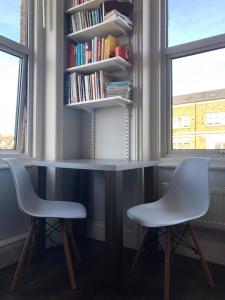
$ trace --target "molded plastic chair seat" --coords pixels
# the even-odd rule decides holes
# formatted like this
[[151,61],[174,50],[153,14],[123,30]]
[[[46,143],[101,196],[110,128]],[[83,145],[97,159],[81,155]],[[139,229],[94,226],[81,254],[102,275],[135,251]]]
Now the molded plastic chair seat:
[[25,168],[20,162],[15,159],[8,158],[4,159],[8,164],[11,170],[15,184],[18,204],[21,211],[26,214],[36,217],[40,218],[40,217],[68,219],[75,219],[86,218],[87,214],[86,209],[82,204],[76,202],[60,201],[45,200],[38,197],[34,190],[28,173]]
[[198,218],[202,216],[207,212],[209,205],[208,171],[208,158],[188,158],[183,160],[181,164],[176,169],[171,180],[168,191],[166,193],[162,198],[155,202],[146,204],[141,204],[131,208],[126,212],[129,218],[139,224],[148,227],[157,227],[174,225]]
[[25,212],[29,215],[36,217],[56,218],[69,219],[77,219],[86,218],[87,214],[86,209],[82,204],[74,202],[62,201],[58,201],[46,200],[38,199],[35,204],[31,208],[27,207]]
[[201,215],[203,214],[197,215],[194,213],[189,212],[189,215],[185,210],[181,209],[179,211],[178,207],[170,207],[167,200],[165,198],[161,198],[161,199],[155,202],[151,203],[143,204],[130,208],[127,212],[128,217],[133,221],[143,226],[148,227],[161,227],[175,225],[203,216]]

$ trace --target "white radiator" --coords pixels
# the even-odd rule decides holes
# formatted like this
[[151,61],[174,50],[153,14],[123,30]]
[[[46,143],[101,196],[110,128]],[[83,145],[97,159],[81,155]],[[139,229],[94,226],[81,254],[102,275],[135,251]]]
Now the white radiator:
[[[225,187],[222,187],[210,186],[210,204],[208,212],[201,218],[198,219],[194,221],[195,224],[199,226],[210,228],[214,229],[225,230]],[[169,183],[162,183],[161,186],[161,195],[165,194],[166,190],[168,189]]]

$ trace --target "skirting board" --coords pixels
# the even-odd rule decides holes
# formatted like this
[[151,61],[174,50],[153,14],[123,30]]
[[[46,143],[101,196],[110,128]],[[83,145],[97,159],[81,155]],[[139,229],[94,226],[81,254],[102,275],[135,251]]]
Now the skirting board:
[[[19,235],[12,238],[7,239],[0,242],[0,269],[17,262],[22,246],[24,242],[24,238],[26,237],[26,233]],[[225,243],[201,239],[200,242],[203,250],[206,257],[207,261],[211,262],[225,266]],[[88,222],[88,231],[87,233],[88,237],[98,240],[104,241],[104,223],[100,221],[93,220]],[[129,248],[136,249],[138,242],[138,228],[124,227],[124,246]],[[177,251],[178,254],[194,258],[198,258],[198,255],[195,255],[193,252],[182,247],[178,247]]]
[[[24,233],[11,238],[0,241],[0,269],[13,264],[17,262],[27,233]],[[105,229],[104,222],[94,220],[90,220],[88,223],[88,229],[87,236],[94,239],[104,241]],[[135,249],[137,244],[137,229],[128,227],[124,227],[124,246],[126,247]],[[47,243],[47,247],[51,247],[51,243]],[[61,242],[58,239],[57,242]]]
[[[207,261],[213,263],[225,266],[225,244],[221,242],[221,243],[213,241],[205,240],[200,240],[200,244],[203,250],[204,256],[205,256]],[[197,259],[199,259],[199,256],[192,251],[187,249],[183,247],[178,247],[178,250],[177,248],[176,253],[181,255]]]
[[[87,226],[87,235],[90,239],[91,238],[98,240],[103,241],[105,240],[105,227],[104,222],[99,221],[95,220],[89,220]],[[135,249],[137,248],[137,245],[138,229],[134,227],[130,227],[126,226],[125,225],[123,233],[124,239],[124,247]]]
[[[4,268],[17,262],[26,238],[28,233],[24,233],[19,235],[0,241],[0,269]],[[59,245],[61,242],[58,235],[54,234],[54,238]],[[51,241],[46,240],[46,244],[47,248],[51,247],[52,245]]]
[[[203,238],[200,242],[205,255],[207,261],[221,265],[225,265],[225,243],[212,241],[208,240],[203,240]],[[88,220],[88,228],[87,233],[88,237],[98,240],[104,241],[105,237],[105,229],[104,222],[93,220]],[[138,244],[138,228],[124,227],[124,246],[128,248],[136,249]],[[178,254],[198,259],[198,255],[196,255],[191,251],[182,247],[178,247],[177,251],[177,255]]]
[[25,233],[24,233],[11,238],[0,241],[0,269],[1,269],[9,265],[16,263],[18,260],[19,255],[21,251],[24,241],[25,238],[27,234]]

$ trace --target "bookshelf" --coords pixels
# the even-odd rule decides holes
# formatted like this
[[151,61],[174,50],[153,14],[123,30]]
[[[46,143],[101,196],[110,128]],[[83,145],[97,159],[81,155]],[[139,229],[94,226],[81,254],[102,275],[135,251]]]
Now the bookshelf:
[[122,35],[126,35],[130,32],[132,31],[132,27],[125,22],[125,21],[118,17],[114,19],[109,21],[105,21],[96,25],[71,33],[66,36],[67,38],[72,40],[76,42],[80,42],[88,40],[95,37],[102,37],[106,36],[110,34],[117,36]]
[[114,107],[118,106],[127,107],[127,106],[132,104],[132,101],[118,96],[116,97],[110,97],[94,100],[93,100],[82,102],[71,103],[66,105],[68,107],[80,110],[85,110],[89,112],[93,113],[95,109],[110,107]]
[[[95,159],[95,151],[96,129],[96,115],[98,110],[102,111],[100,115],[106,113],[105,109],[117,108],[120,110],[114,110],[115,116],[119,113],[124,126],[122,131],[125,132],[122,141],[125,137],[124,143],[125,147],[124,159],[130,159],[130,124],[131,112],[133,101],[128,98],[130,90],[124,85],[120,85],[124,82],[130,82],[132,79],[132,71],[131,54],[129,58],[121,54],[108,56],[102,55],[106,58],[92,62],[87,58],[80,60],[90,63],[82,64],[76,61],[76,57],[79,60],[80,55],[90,55],[87,53],[80,52],[80,43],[84,43],[86,52],[90,50],[89,45],[93,39],[98,38],[104,40],[110,35],[118,40],[119,45],[127,44],[132,45],[129,41],[132,36],[132,23],[121,14],[115,14],[115,16],[104,18],[103,14],[99,12],[99,19],[103,22],[87,27],[82,25],[83,29],[75,31],[65,34],[66,47],[74,43],[76,46],[75,52],[67,52],[68,57],[74,61],[74,54],[75,57],[75,63],[69,63],[67,68],[68,59],[66,60],[65,75],[65,81],[70,79],[69,84],[65,85],[65,88],[70,89],[72,95],[65,104],[66,108],[81,111],[85,111],[90,114],[91,126],[90,131],[91,149],[91,158]],[[77,22],[77,17],[84,16],[84,18],[89,18],[89,14],[93,9],[98,13],[98,8],[104,6],[105,2],[117,3],[121,5],[119,1],[101,0],[91,0],[79,5],[65,9],[65,18],[70,18],[68,21]],[[95,83],[91,82],[92,78],[88,81],[90,76],[97,72],[104,72],[111,81],[111,89],[107,87],[104,93],[95,92],[96,85],[100,83],[96,79]],[[67,24],[68,32],[82,27],[68,25]],[[88,100],[92,99],[93,91],[89,91],[90,87],[94,88],[94,100]],[[96,98],[96,94],[105,96],[101,98]],[[86,24],[90,24],[90,20],[86,19]],[[95,49],[92,43],[91,50]],[[95,57],[94,51],[91,58]],[[103,125],[100,130],[105,130]],[[84,22],[84,19],[80,19],[80,22]],[[131,3],[129,8],[133,9]],[[89,46],[86,51],[86,44]],[[128,52],[132,53],[131,48]],[[77,93],[79,96],[74,97]],[[89,96],[85,93],[90,93]]]
[[76,6],[74,6],[65,10],[65,14],[72,14],[83,10],[94,9],[99,7],[101,3],[105,2],[107,0],[90,0],[88,1]]
[[65,14],[72,14],[83,10],[94,9],[98,8],[100,4],[104,2],[104,0],[92,0],[88,1],[79,5],[71,7],[72,8],[66,9]]
[[84,74],[101,70],[108,72],[121,71],[119,70],[125,71],[129,70],[131,68],[131,64],[124,60],[123,58],[119,57],[114,57],[108,59],[83,65],[78,66],[70,68],[67,68],[65,71],[69,73],[75,72],[84,73]]

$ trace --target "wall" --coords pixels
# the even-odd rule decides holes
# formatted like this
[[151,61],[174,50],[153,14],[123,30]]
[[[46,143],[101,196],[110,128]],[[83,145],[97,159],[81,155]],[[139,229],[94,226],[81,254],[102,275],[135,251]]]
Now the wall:
[[1,268],[16,261],[18,257],[18,255],[21,245],[21,241],[24,237],[29,225],[29,218],[24,215],[19,211],[16,199],[15,189],[13,180],[9,169],[0,168],[0,173],[0,268]]

